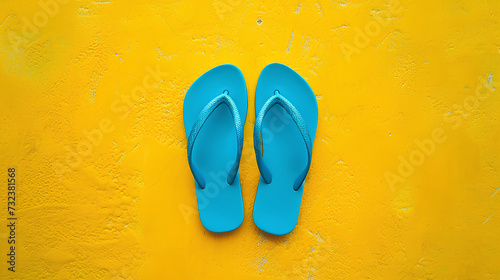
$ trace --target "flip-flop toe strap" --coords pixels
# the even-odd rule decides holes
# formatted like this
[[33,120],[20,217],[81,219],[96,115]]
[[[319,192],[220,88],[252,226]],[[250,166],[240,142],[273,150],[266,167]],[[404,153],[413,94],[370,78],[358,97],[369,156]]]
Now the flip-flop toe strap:
[[188,162],[193,175],[199,186],[203,189],[205,188],[205,178],[194,165],[192,161],[192,151],[197,137],[201,129],[209,117],[221,104],[225,104],[229,109],[232,115],[235,126],[237,142],[237,155],[234,163],[228,174],[227,181],[228,185],[232,185],[236,177],[238,171],[243,145],[243,128],[238,110],[234,101],[229,95],[227,89],[224,93],[214,98],[203,108],[198,117],[190,132],[187,143]]
[[255,121],[254,136],[254,147],[259,170],[263,179],[266,184],[270,184],[272,181],[272,175],[269,169],[266,165],[263,159],[263,153],[261,149],[261,145],[262,141],[261,137],[262,125],[263,120],[266,115],[273,106],[278,105],[282,107],[291,117],[297,126],[305,143],[308,156],[308,161],[304,170],[299,174],[294,183],[293,189],[297,191],[304,181],[310,167],[312,154],[312,144],[310,135],[305,121],[291,102],[290,102],[276,90],[273,95],[266,102],[261,109]]

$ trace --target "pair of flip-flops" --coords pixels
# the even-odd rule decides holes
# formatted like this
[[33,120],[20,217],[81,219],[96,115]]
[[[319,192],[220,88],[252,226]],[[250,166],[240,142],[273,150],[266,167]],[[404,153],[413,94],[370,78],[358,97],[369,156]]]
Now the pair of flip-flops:
[[[311,163],[312,149],[317,127],[318,111],[315,95],[305,80],[292,69],[282,64],[273,63],[263,69],[258,80],[255,99],[255,111],[257,115],[255,122],[254,137],[254,145],[259,170],[261,175],[253,209],[253,218],[256,225],[262,230],[272,234],[281,235],[291,232],[297,224],[305,179]],[[194,177],[200,219],[205,228],[213,232],[224,232],[233,230],[240,226],[244,217],[244,209],[239,174],[239,166],[243,145],[243,129],[247,112],[247,92],[244,78],[240,70],[234,65],[221,65],[210,70],[196,80],[186,94],[183,107],[184,124],[187,136],[187,149],[189,165]]]

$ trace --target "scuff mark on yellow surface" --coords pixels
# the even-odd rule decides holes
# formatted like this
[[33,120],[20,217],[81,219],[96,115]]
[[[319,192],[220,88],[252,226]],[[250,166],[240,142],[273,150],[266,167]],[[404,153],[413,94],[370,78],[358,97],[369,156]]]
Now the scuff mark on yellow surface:
[[54,249],[49,252],[43,257],[50,267],[57,271],[58,270],[65,264],[71,262],[75,260],[75,256],[65,251],[57,249]]

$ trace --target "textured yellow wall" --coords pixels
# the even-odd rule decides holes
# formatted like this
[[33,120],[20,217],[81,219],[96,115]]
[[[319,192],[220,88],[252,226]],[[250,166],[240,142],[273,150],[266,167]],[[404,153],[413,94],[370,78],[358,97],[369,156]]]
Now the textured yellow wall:
[[[197,1],[87,1],[59,0],[23,1],[3,0],[0,5],[0,181],[0,275],[8,279],[247,279],[257,277],[295,279],[500,279],[500,141],[500,90],[494,88],[500,76],[500,1],[409,1],[387,0],[353,1],[253,1],[235,0]],[[308,81],[318,98],[319,122],[311,169],[307,179],[298,226],[290,235],[275,237],[258,230],[250,218],[259,175],[253,152],[254,94],[258,76],[264,65],[277,61],[291,66]],[[245,143],[240,171],[246,218],[240,228],[233,232],[218,235],[205,231],[197,216],[194,182],[187,163],[185,134],[182,119],[182,99],[193,80],[211,68],[228,62],[237,65],[246,77],[249,96],[249,111],[245,128]],[[16,167],[17,190],[16,195],[16,272],[7,271],[7,167]]]

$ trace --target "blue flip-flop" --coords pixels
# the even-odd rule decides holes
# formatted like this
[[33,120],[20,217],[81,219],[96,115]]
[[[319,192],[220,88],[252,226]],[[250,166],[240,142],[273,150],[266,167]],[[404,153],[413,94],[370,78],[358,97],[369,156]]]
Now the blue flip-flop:
[[295,227],[298,220],[305,179],[311,163],[312,151],[318,120],[318,108],[316,98],[311,88],[303,78],[288,66],[274,62],[264,68],[259,77],[256,92],[255,102],[256,118],[254,132],[254,146],[259,170],[261,175],[253,209],[253,219],[258,228],[266,232],[277,235],[289,234]]
[[210,70],[197,79],[191,86],[187,92],[184,100],[183,111],[184,124],[188,142],[187,149],[189,165],[195,180],[195,186],[200,220],[206,229],[213,232],[225,232],[233,230],[240,226],[244,217],[244,209],[239,174],[238,170],[243,146],[243,128],[247,111],[247,93],[244,78],[240,70],[235,65],[221,65]]

